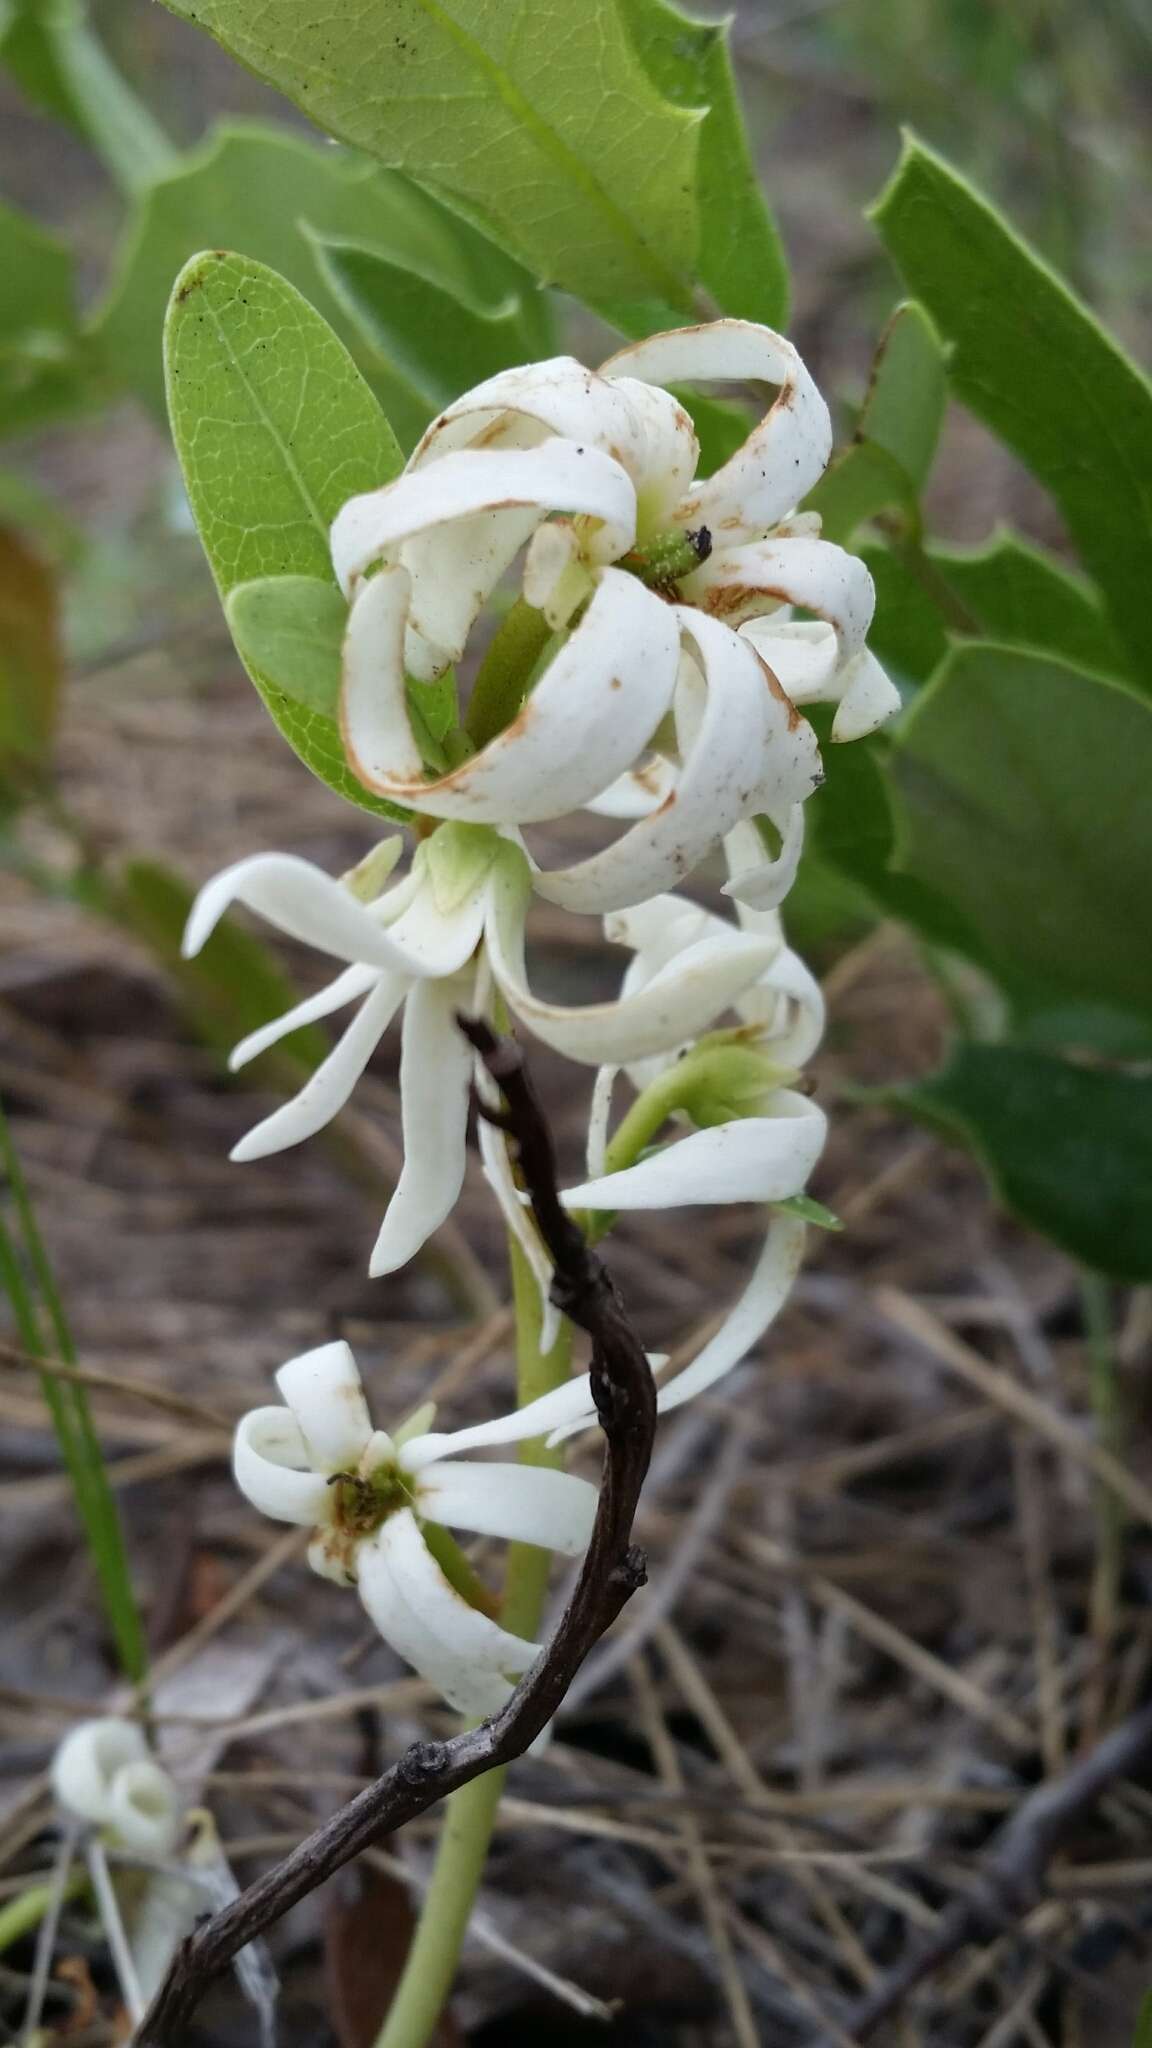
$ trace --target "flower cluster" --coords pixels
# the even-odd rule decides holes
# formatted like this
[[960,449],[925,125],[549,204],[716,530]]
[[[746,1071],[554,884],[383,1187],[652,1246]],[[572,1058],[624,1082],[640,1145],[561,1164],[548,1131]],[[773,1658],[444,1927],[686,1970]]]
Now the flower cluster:
[[[311,1136],[343,1107],[385,1030],[403,1012],[400,1070],[404,1163],[370,1260],[374,1275],[403,1266],[450,1213],[464,1179],[470,1091],[487,1086],[454,1019],[460,1010],[513,1021],[569,1059],[593,1069],[586,1177],[564,1199],[597,1223],[622,1210],[750,1201],[768,1210],[763,1249],[742,1295],[700,1354],[659,1390],[668,1409],[728,1372],[760,1337],[784,1302],[804,1245],[798,1203],[822,1148],[826,1120],[799,1081],[824,1026],[820,990],[784,938],[779,912],[802,856],[805,802],[822,779],[817,737],[798,706],[834,704],[833,742],[863,737],[895,711],[899,698],[866,646],[874,596],[866,566],[819,536],[819,518],[799,508],[829,460],[828,409],[791,344],[761,326],[726,320],[637,342],[593,372],[568,357],[499,373],[438,416],[395,481],[346,503],[331,528],[332,570],[348,601],[340,721],[349,767],[365,788],[411,813],[416,850],[399,880],[400,837],[387,840],[338,882],[289,853],[243,859],[203,888],[188,923],[187,951],[196,952],[227,908],[238,902],[338,963],[331,982],[235,1048],[237,1068],[296,1027],[356,1006],[350,1023],[300,1092],[251,1131],[232,1156],[253,1160]],[[539,1650],[500,1627],[448,1528],[580,1552],[591,1528],[595,1490],[555,1469],[454,1460],[461,1451],[548,1434],[554,1442],[595,1420],[586,1377],[480,1428],[433,1436],[424,1415],[390,1436],[372,1428],[352,1354],[336,1343],[290,1362],[277,1376],[285,1404],[249,1414],[236,1436],[235,1476],[263,1512],[313,1528],[312,1565],[355,1586],[380,1632],[462,1712],[491,1713]],[[536,994],[525,961],[532,898],[604,917],[605,936],[631,953],[616,1000],[572,1007]],[[695,427],[670,384],[770,385],[774,400],[739,450],[702,480]],[[481,665],[467,719],[431,766],[418,693],[471,653],[483,612],[511,577],[515,595]],[[500,1132],[480,1123],[484,1172],[539,1284],[544,1343],[555,1331],[549,1271]],[[544,865],[524,835],[582,809],[603,818],[606,844],[568,865]],[[731,919],[675,894],[682,881],[722,849]],[[622,1073],[635,1098],[613,1129],[614,1094]]]

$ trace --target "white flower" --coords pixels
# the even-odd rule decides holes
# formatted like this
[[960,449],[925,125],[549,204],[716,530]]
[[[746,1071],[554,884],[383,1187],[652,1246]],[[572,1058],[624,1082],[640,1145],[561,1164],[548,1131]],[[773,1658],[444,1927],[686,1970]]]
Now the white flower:
[[[457,1012],[485,1011],[494,984],[511,1010],[535,1035],[569,1058],[592,1065],[643,1060],[704,1029],[763,974],[775,951],[770,940],[721,925],[679,950],[644,985],[615,1002],[571,1007],[549,1003],[532,994],[524,969],[525,917],[531,894],[530,868],[521,850],[488,827],[444,825],[418,847],[409,874],[368,902],[300,857],[269,852],[240,861],[203,886],[192,909],[185,937],[185,952],[197,953],[227,908],[239,901],[294,937],[345,963],[332,983],[240,1042],[230,1060],[235,1070],[296,1028],[355,1002],[359,1007],[333,1050],[296,1096],[251,1131],[233,1150],[233,1159],[250,1161],[295,1144],[321,1128],[343,1107],[391,1020],[403,1009],[400,1076],[405,1161],[369,1265],[375,1276],[403,1265],[452,1210],[463,1181],[472,1054],[455,1021]],[[526,1227],[513,1193],[504,1192],[506,1212],[521,1232]]]
[[172,1853],[183,1826],[182,1806],[171,1778],[152,1758],[145,1735],[137,1724],[111,1716],[84,1721],[71,1730],[56,1750],[51,1769],[53,1791],[62,1809],[97,1829],[109,1844],[146,1857],[163,1858]]
[[[822,1034],[825,1010],[819,986],[797,955],[786,945],[777,913],[738,908],[741,925],[771,949],[762,974],[735,999],[732,1007],[751,1038],[734,1033],[734,1042],[756,1048],[766,1075],[765,1092],[754,1111],[692,1131],[618,1171],[606,1172],[609,1122],[619,1067],[605,1064],[597,1076],[588,1136],[588,1179],[564,1191],[563,1200],[570,1209],[621,1212],[747,1201],[772,1206],[802,1194],[826,1140],[826,1116],[815,1103],[785,1082],[814,1052]],[[806,1233],[803,1221],[788,1211],[772,1211],[757,1264],[735,1306],[695,1359],[658,1390],[658,1407],[663,1413],[704,1390],[734,1368],[763,1335],[784,1304],[801,1260]],[[605,919],[605,935],[635,952],[622,984],[622,999],[631,998],[658,977],[679,951],[733,928],[711,911],[668,895]],[[628,1077],[639,1092],[675,1074],[686,1044],[627,1067]],[[553,1426],[556,1441],[595,1420],[589,1390],[582,1401],[575,1384],[563,1390],[564,1414]],[[745,826],[727,850],[737,868],[758,842],[753,828]]]
[[457,1592],[429,1545],[426,1523],[534,1544],[575,1557],[587,1546],[596,1510],[596,1488],[572,1474],[528,1465],[457,1460],[461,1452],[490,1443],[512,1443],[541,1433],[538,1404],[485,1425],[448,1434],[389,1435],[373,1429],[355,1360],[347,1344],[336,1341],[293,1359],[275,1375],[286,1406],[253,1410],[239,1424],[234,1443],[234,1472],[239,1487],[256,1507],[273,1518],[316,1529],[308,1558],[320,1575],[357,1586],[363,1605],[385,1640],[461,1712],[476,1719],[494,1713],[539,1654],[541,1646],[511,1634]]
[[[834,738],[858,736],[883,720],[899,701],[863,645],[873,600],[866,567],[813,536],[818,521],[793,509],[824,471],[832,442],[827,409],[791,343],[753,323],[726,320],[654,337],[617,354],[596,374],[567,357],[500,373],[457,401],[429,428],[400,479],[346,503],[332,527],[333,567],[352,604],[346,642],[342,723],[350,764],[367,787],[433,816],[520,825],[557,817],[582,803],[633,824],[593,859],[536,877],[539,892],[576,910],[613,910],[673,886],[742,818],[763,811],[784,831],[821,774],[814,736],[784,691],[839,702]],[[462,656],[476,618],[524,544],[523,595],[562,639],[516,719],[469,760],[429,780],[407,712],[405,670],[427,681]],[[694,482],[698,449],[690,418],[664,385],[668,381],[765,382],[779,387],[774,404],[737,453],[710,479]],[[815,612],[815,621],[792,622],[791,605]]]

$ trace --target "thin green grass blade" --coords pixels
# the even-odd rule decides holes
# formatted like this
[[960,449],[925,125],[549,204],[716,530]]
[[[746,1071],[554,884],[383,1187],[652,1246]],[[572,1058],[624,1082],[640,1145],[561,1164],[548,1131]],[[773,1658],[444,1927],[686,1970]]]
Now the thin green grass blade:
[[8,1295],[22,1349],[42,1362],[41,1385],[68,1473],[124,1674],[136,1684],[143,1679],[147,1661],[146,1644],[130,1576],[119,1514],[84,1386],[52,1376],[52,1358],[73,1366],[77,1358],[63,1302],[37,1223],[31,1198],[3,1108],[0,1102],[0,1163],[9,1185],[18,1236],[0,1215],[0,1284]]

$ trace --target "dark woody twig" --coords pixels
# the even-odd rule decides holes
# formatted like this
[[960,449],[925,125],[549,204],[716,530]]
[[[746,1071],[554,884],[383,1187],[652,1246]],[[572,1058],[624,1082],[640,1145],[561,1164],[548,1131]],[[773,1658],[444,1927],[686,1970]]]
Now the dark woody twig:
[[844,2020],[852,2039],[865,2043],[920,1984],[970,1943],[1003,1935],[1006,1926],[1018,1926],[1042,1897],[1047,1866],[1069,1832],[1113,1785],[1147,1762],[1152,1753],[1152,1702],[1117,1727],[1084,1758],[1060,1778],[1043,1784],[1028,1796],[1001,1831],[968,1896],[950,1905],[930,1939],[912,1949],[870,1990]]
[[538,1228],[555,1264],[555,1303],[592,1338],[591,1387],[606,1441],[598,1514],[577,1585],[551,1642],[498,1715],[446,1742],[417,1742],[382,1776],[230,1904],[198,1927],[183,1943],[136,2037],[139,2048],[168,2048],[179,2040],[208,1982],[225,1969],[242,1948],[365,1848],[481,1774],[520,1757],[555,1714],[585,1656],[646,1577],[644,1556],[631,1542],[632,1523],[649,1461],[655,1425],[655,1392],[647,1359],[608,1274],[560,1202],[551,1136],[518,1048],[482,1021],[460,1018],[460,1025],[503,1093],[507,1111],[495,1117],[513,1140]]

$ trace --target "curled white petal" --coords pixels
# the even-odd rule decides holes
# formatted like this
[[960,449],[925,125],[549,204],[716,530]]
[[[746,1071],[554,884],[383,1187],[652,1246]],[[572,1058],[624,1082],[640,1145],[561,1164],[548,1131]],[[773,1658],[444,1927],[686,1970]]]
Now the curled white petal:
[[471,1073],[471,1051],[455,1021],[456,1009],[466,1007],[468,992],[461,977],[446,980],[417,982],[409,993],[404,1014],[400,1069],[404,1165],[386,1212],[370,1261],[369,1272],[375,1278],[405,1264],[449,1214],[462,1188],[466,1161],[465,1147]]
[[407,701],[405,644],[411,595],[411,577],[403,564],[389,564],[382,567],[355,591],[347,618],[342,651],[342,685],[339,714],[345,752],[354,774],[365,786],[387,794],[383,777],[398,788],[422,787],[425,780],[422,756],[411,723]]
[[686,1367],[658,1390],[657,1404],[660,1412],[668,1412],[711,1386],[739,1363],[759,1340],[784,1305],[801,1262],[806,1235],[803,1222],[788,1215],[776,1215],[770,1223],[758,1262],[741,1296],[715,1335]]
[[174,1784],[166,1772],[148,1756],[127,1764],[114,1774],[110,1784],[106,1824],[118,1843],[124,1848],[149,1857],[164,1858],[172,1852],[182,1831],[182,1806]]
[[[397,763],[396,733],[403,696],[403,669],[390,662],[387,679],[378,674],[370,638],[350,632],[346,641],[343,726],[352,766],[365,785],[430,815],[498,824],[528,823],[561,816],[585,803],[626,770],[645,746],[670,703],[678,666],[678,635],[672,611],[635,578],[607,568],[581,624],[559,650],[513,722],[478,753],[435,782]],[[353,622],[373,594],[377,576],[353,606]]]
[[448,1702],[470,1718],[482,1718],[498,1710],[510,1693],[512,1680],[531,1668],[541,1647],[518,1638],[470,1606],[452,1587],[427,1548],[413,1515],[404,1509],[388,1518],[373,1538],[358,1546],[357,1579],[362,1604],[380,1633],[402,1657],[438,1688]]
[[902,701],[898,690],[871,652],[865,648],[848,667],[840,679],[842,692],[831,730],[832,742],[847,742],[864,737],[878,729],[900,710]]
[[571,1007],[550,1004],[534,996],[526,983],[524,963],[524,913],[527,882],[523,872],[506,861],[493,875],[492,911],[488,927],[488,952],[494,976],[512,1010],[539,1037],[569,1058],[595,1065],[625,1063],[675,1046],[706,1028],[760,975],[776,950],[772,945],[728,929],[685,950],[644,988],[615,1002]]
[[669,889],[693,869],[732,827],[751,810],[776,810],[803,801],[820,780],[819,754],[814,734],[738,636],[687,606],[675,607],[682,633],[691,646],[704,683],[696,729],[676,786],[657,811],[639,821],[605,850],[571,867],[539,874],[535,885],[539,894],[574,911],[611,911]]
[[84,1721],[69,1731],[57,1748],[51,1765],[52,1790],[59,1804],[74,1816],[99,1826],[109,1819],[110,1788],[117,1773],[126,1767],[149,1759],[148,1743],[140,1726],[119,1717],[110,1716]]
[[229,1058],[229,1070],[237,1071],[265,1050],[296,1030],[323,1019],[368,992],[377,979],[378,969],[357,964],[346,969],[326,986],[265,1025],[258,1028],[237,1044]]
[[801,803],[790,807],[779,850],[774,858],[767,858],[761,845],[760,857],[755,864],[732,875],[722,892],[737,901],[758,909],[774,909],[783,901],[794,883],[803,849],[805,832],[805,813]]
[[794,621],[756,615],[770,605],[801,606],[832,628],[837,640],[837,667],[844,665],[862,649],[875,606],[874,586],[866,564],[837,545],[819,538],[768,539],[715,555],[689,579],[705,609],[718,611],[732,626],[745,622],[745,634],[775,668],[772,650],[779,633],[779,661],[795,687],[804,688],[803,664],[793,652],[801,648],[814,669],[817,644],[810,636],[797,640]]
[[372,1425],[355,1356],[346,1342],[339,1340],[315,1348],[286,1362],[275,1374],[277,1387],[298,1426],[306,1453],[315,1470],[325,1475],[356,1469],[371,1437]]
[[453,1432],[432,1432],[414,1439],[403,1448],[402,1461],[405,1470],[416,1474],[435,1461],[475,1449],[498,1446],[545,1436],[591,1411],[595,1414],[587,1372],[505,1416]]
[[597,1489],[576,1475],[539,1466],[505,1463],[436,1462],[421,1469],[418,1497],[420,1514],[449,1527],[508,1540],[529,1542],[571,1557],[581,1554],[587,1546],[596,1512]]
[[401,976],[373,972],[374,986],[326,1059],[310,1076],[298,1093],[247,1133],[232,1149],[230,1158],[237,1163],[251,1162],[301,1142],[326,1125],[345,1105],[411,985]]
[[635,481],[643,474],[646,449],[645,424],[629,395],[571,357],[559,357],[502,370],[467,392],[443,411],[429,427],[410,458],[409,469],[420,469],[480,440],[485,448],[525,445],[525,427],[537,442],[553,436],[611,454]]
[[654,756],[651,760],[628,771],[601,791],[598,796],[588,802],[585,808],[597,815],[624,820],[646,817],[662,807],[675,789],[678,773],[677,764],[661,756]]
[[349,499],[338,514],[331,529],[332,561],[340,586],[348,595],[356,579],[388,551],[409,538],[468,517],[516,509],[540,513],[556,510],[593,517],[603,522],[605,556],[610,560],[630,548],[635,535],[635,491],[621,464],[595,447],[555,436],[540,447],[525,450],[469,449],[453,452],[424,467],[408,470],[383,488]]
[[291,854],[267,853],[249,857],[227,868],[204,885],[193,904],[184,938],[185,956],[195,956],[225,912],[237,901],[261,915],[285,934],[345,962],[416,974],[425,971],[383,930],[376,917],[343,886],[308,861]]
[[287,1408],[268,1405],[249,1412],[238,1423],[233,1443],[233,1474],[242,1493],[259,1510],[273,1519],[307,1527],[319,1525],[328,1518],[332,1499],[326,1476],[311,1469],[308,1452],[299,1424]]
[[687,491],[674,515],[686,525],[707,524],[716,539],[764,531],[778,522],[807,494],[826,467],[832,444],[831,423],[826,405],[793,345],[768,328],[746,321],[727,319],[657,335],[622,350],[601,367],[603,377],[637,377],[649,383],[762,382],[780,387],[773,405],[739,450],[708,480]]
[[692,1132],[634,1166],[563,1192],[566,1207],[632,1210],[747,1201],[781,1201],[801,1192],[821,1152],[827,1123],[822,1111],[807,1098],[783,1088],[774,1098],[774,1113]]

